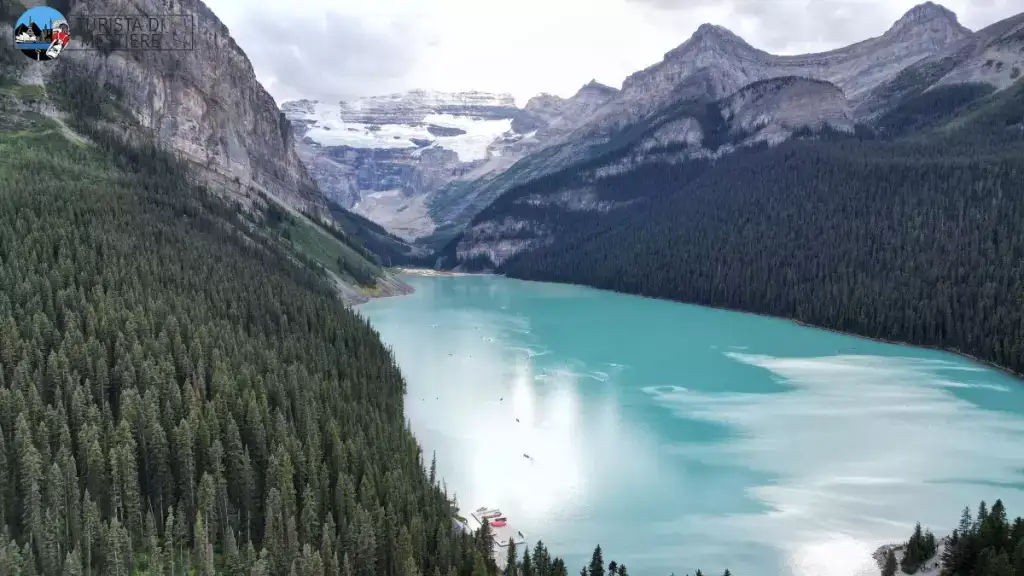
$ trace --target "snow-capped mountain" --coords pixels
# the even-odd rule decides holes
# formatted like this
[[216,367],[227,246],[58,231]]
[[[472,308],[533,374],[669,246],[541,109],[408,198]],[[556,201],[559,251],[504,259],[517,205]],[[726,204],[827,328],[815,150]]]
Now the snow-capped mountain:
[[549,97],[551,106],[539,111],[533,100],[524,108],[517,108],[511,95],[477,92],[445,93],[419,90],[334,103],[305,100],[286,102],[280,108],[295,129],[297,150],[324,191],[334,201],[380,223],[390,231],[409,240],[431,234],[435,227],[429,194],[452,182],[471,181],[506,169],[546,140],[563,134],[577,125],[578,121],[618,91],[592,81],[571,98]]
[[514,149],[526,134],[515,130],[512,124],[530,114],[516,107],[511,95],[479,92],[446,93],[416,90],[410,92],[332,103],[303,100],[283,103],[281,109],[295,130],[298,151],[314,177],[332,200],[379,222],[393,232],[410,239],[431,233],[433,226],[422,195]]

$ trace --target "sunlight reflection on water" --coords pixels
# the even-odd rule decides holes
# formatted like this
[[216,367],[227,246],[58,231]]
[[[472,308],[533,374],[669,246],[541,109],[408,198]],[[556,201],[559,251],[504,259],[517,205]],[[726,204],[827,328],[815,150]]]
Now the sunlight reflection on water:
[[[1012,514],[1024,512],[1020,465],[1024,457],[1024,392],[1013,379],[951,356],[873,343],[767,319],[561,287],[469,278],[417,282],[416,295],[364,307],[396,355],[409,383],[406,413],[427,454],[437,449],[438,469],[466,511],[483,505],[500,507],[531,542],[541,537],[573,566],[584,561],[597,542],[634,574],[719,573],[727,566],[738,576],[876,576],[871,553],[882,543],[905,539],[918,519],[941,536],[954,526],[962,506],[1001,497]],[[780,355],[778,341],[791,347]]]

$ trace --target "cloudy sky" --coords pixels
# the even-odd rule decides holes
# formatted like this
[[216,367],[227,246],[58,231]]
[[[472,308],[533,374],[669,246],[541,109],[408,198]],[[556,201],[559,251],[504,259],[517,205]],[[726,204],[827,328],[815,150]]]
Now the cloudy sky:
[[[881,34],[918,0],[515,0],[206,0],[250,57],[259,78],[279,102],[300,97],[333,100],[419,88],[451,91],[472,89],[513,94],[521,106],[531,96],[543,91],[567,97],[592,78],[617,88],[628,74],[660,60],[664,53],[685,41],[701,22],[710,22],[728,27],[755,46],[773,53],[788,54],[825,50]],[[974,30],[1024,10],[1024,0],[946,0],[941,3],[956,12],[964,25]]]

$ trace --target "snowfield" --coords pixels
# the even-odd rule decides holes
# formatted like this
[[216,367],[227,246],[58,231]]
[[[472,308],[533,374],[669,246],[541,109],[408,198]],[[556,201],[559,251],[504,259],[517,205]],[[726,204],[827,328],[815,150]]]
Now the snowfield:
[[[487,120],[466,116],[446,114],[426,114],[419,124],[366,124],[343,121],[339,106],[317,102],[312,112],[306,115],[306,119],[315,121],[304,136],[324,147],[345,146],[357,148],[400,149],[420,147],[413,140],[430,142],[429,146],[435,146],[455,152],[463,163],[489,158],[488,147],[504,134],[511,131],[512,119]],[[465,134],[454,136],[434,136],[427,128],[431,125],[462,130]]]

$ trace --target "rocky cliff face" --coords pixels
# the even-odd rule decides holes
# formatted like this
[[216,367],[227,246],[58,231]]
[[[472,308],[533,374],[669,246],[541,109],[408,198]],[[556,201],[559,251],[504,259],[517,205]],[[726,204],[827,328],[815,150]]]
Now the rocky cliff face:
[[847,47],[823,53],[791,56],[776,56],[755,48],[724,27],[704,24],[683,44],[666,54],[661,62],[630,76],[624,81],[621,94],[595,113],[570,138],[590,137],[600,139],[611,131],[632,124],[662,107],[681,100],[704,98],[715,100],[723,98],[754,82],[778,77],[799,77],[827,81],[840,88],[848,101],[856,102],[877,86],[887,81],[912,64],[941,52],[969,36],[971,32],[959,24],[954,13],[930,2],[911,9],[884,34]]
[[764,142],[774,144],[788,139],[796,130],[803,129],[818,131],[826,127],[845,132],[852,132],[854,127],[851,106],[843,91],[833,83],[799,77],[782,77],[750,84],[727,98],[721,104],[721,114],[728,125],[731,134],[745,135],[745,143]]
[[[130,51],[68,50],[62,55],[60,64],[76,66],[117,95],[119,102],[143,128],[151,130],[158,140],[194,164],[198,172],[218,188],[237,193],[243,199],[254,191],[266,193],[295,208],[315,211],[325,207],[325,202],[294,149],[290,124],[282,117],[273,99],[257,81],[251,63],[221,22],[201,1],[195,0],[89,0],[72,2],[65,15],[73,21],[82,16],[115,14],[129,16],[175,14],[189,16],[194,23],[193,49],[181,51]],[[79,36],[76,41],[87,42]]]
[[854,116],[859,122],[868,122],[907,99],[941,86],[977,83],[991,86],[998,90],[1005,89],[1024,75],[1024,13],[991,25],[957,42],[938,54],[921,60],[905,69],[891,79],[873,89],[855,105]]
[[[60,76],[80,82],[96,82],[110,98],[109,107],[93,121],[132,142],[152,139],[189,163],[194,174],[214,191],[246,205],[261,203],[260,195],[295,212],[298,219],[305,220],[300,211],[324,220],[330,218],[329,205],[296,152],[291,125],[256,78],[250,61],[231,37],[227,29],[200,0],[63,0],[58,7],[73,22],[92,16],[115,14],[124,18],[175,15],[193,23],[191,49],[172,51],[113,51],[95,48],[86,29],[74,36],[78,49],[64,51],[58,62],[25,64],[19,82],[44,85]],[[374,270],[374,286],[357,286],[328,269],[343,299],[352,302],[366,300],[364,292],[386,295],[409,289],[377,267],[375,263],[354,254],[352,263]],[[356,223],[346,222],[339,230],[356,238],[363,229]],[[62,112],[53,105],[40,111],[53,114],[59,122]]]
[[445,93],[416,91],[335,103],[328,103],[305,100],[284,103],[281,108],[296,134],[297,151],[330,199],[381,224],[390,231],[411,240],[433,232],[434,224],[423,200],[424,195],[502,155],[503,151],[522,139],[524,134],[511,129],[515,120],[528,115],[516,107],[511,95],[477,92]]
[[1024,73],[1024,13],[981,30],[969,39],[962,53],[965,57],[958,63],[956,67],[938,81],[935,86],[954,84],[979,83],[989,84],[999,89],[1005,89],[1018,80]]

